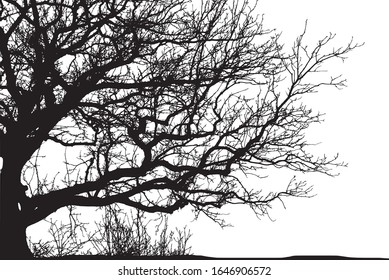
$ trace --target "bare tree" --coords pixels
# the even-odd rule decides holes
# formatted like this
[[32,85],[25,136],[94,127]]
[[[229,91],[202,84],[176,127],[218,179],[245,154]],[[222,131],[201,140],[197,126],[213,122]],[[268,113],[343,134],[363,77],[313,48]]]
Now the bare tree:
[[[310,79],[311,74],[318,74],[327,60],[345,57],[357,45],[352,43],[340,48],[329,48],[333,35],[326,36],[310,49],[302,43],[303,35],[298,37],[290,53],[284,50],[275,31],[265,29],[252,1],[205,0],[194,4],[189,0],[172,0],[154,1],[132,0],[101,1],[93,0],[20,0],[12,1],[4,0],[0,8],[0,137],[2,163],[0,195],[0,253],[2,258],[26,258],[31,255],[26,242],[26,228],[63,207],[72,206],[102,207],[116,203],[148,212],[171,213],[188,205],[222,224],[217,209],[227,204],[246,204],[259,215],[264,214],[269,203],[284,196],[306,196],[309,190],[304,181],[291,180],[282,191],[261,192],[263,188],[246,186],[242,176],[249,173],[260,175],[268,167],[284,168],[299,172],[317,172],[332,175],[331,168],[342,164],[334,158],[316,157],[309,153],[304,133],[310,124],[320,122],[323,116],[314,113],[302,103],[302,96],[316,91],[322,86],[344,87],[343,78],[322,77]],[[62,158],[63,168],[48,175],[49,165],[44,165],[46,147],[52,147],[56,158]]]

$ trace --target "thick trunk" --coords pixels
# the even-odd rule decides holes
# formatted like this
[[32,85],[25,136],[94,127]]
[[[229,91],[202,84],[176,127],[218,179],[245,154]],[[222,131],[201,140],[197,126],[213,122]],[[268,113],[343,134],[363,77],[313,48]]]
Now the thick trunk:
[[18,217],[17,216],[12,220],[8,218],[2,218],[0,222],[0,259],[28,259],[32,258],[32,254],[28,247],[26,239],[26,229],[24,225],[18,221]]
[[26,200],[26,198],[23,187],[20,183],[20,172],[7,168],[7,162],[5,161],[0,177],[0,259],[28,259],[32,257],[31,251],[29,250],[26,239],[26,225],[27,227],[25,216],[22,209]]

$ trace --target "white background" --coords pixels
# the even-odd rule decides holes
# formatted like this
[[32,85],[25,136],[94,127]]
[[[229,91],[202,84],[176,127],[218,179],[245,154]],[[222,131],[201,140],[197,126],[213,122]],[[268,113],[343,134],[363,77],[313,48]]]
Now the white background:
[[[339,169],[340,176],[333,178],[320,175],[307,177],[308,183],[314,185],[315,197],[309,199],[291,198],[285,200],[286,210],[278,203],[273,204],[274,208],[270,213],[274,223],[265,217],[259,221],[248,209],[236,207],[227,209],[232,213],[227,219],[235,227],[223,229],[205,218],[188,225],[193,234],[191,241],[194,254],[224,257],[280,257],[294,255],[340,255],[352,257],[389,257],[389,227],[388,223],[389,207],[388,158],[389,160],[388,103],[389,58],[387,54],[389,47],[388,31],[389,23],[387,1],[344,1],[340,0],[312,1],[305,0],[283,1],[260,0],[260,11],[265,14],[265,28],[276,28],[283,33],[282,40],[289,44],[303,31],[305,19],[308,19],[307,38],[312,41],[327,36],[329,32],[336,33],[338,46],[344,45],[353,37],[356,42],[365,42],[364,46],[350,53],[345,63],[331,64],[329,71],[335,75],[342,73],[347,80],[348,87],[340,91],[332,89],[324,89],[308,100],[313,108],[326,114],[324,123],[309,130],[307,136],[322,143],[319,147],[319,154],[335,155],[339,151],[341,159],[348,163],[348,167]],[[180,218],[190,217],[184,210]]]
[[[372,0],[368,1],[334,0],[320,1],[296,0],[290,1],[260,0],[261,12],[265,14],[265,26],[283,31],[283,39],[288,43],[301,33],[305,19],[309,20],[308,35],[314,38],[320,38],[331,32],[337,33],[339,39],[345,43],[353,36],[357,42],[365,42],[365,46],[352,52],[346,62],[330,69],[336,73],[343,73],[348,80],[348,87],[342,91],[324,90],[311,99],[314,108],[326,114],[326,121],[319,127],[312,127],[309,137],[321,141],[322,153],[334,154],[338,151],[342,159],[349,163],[349,167],[339,170],[341,175],[333,179],[322,176],[309,176],[309,182],[315,186],[316,197],[308,199],[286,199],[286,209],[276,203],[271,214],[273,222],[266,218],[259,220],[248,210],[237,207],[228,209],[231,213],[227,220],[235,227],[222,229],[204,217],[188,225],[193,234],[191,244],[195,254],[218,257],[280,257],[294,255],[340,255],[352,257],[389,257],[389,228],[388,223],[389,205],[388,162],[389,158],[387,112],[388,101],[389,59],[387,54],[389,46],[388,32],[389,22],[387,1]],[[48,265],[44,262],[11,262],[1,261],[2,273],[9,279],[39,275],[41,279],[69,279],[69,275],[89,276],[95,279],[115,278],[117,268],[129,263],[120,261],[93,263],[53,262]],[[323,279],[338,278],[340,270],[346,276],[357,275],[374,279],[384,279],[382,272],[385,264],[368,262],[360,263],[351,262],[331,263],[309,262],[309,264],[290,262],[274,265],[275,276],[266,279]],[[173,217],[185,225],[192,217],[188,211],[183,211]],[[158,266],[161,262],[147,262],[148,266]],[[197,262],[192,262],[184,267],[197,267]],[[145,279],[148,277],[133,277],[130,279]],[[362,274],[357,270],[366,267]],[[145,261],[136,265],[146,266]],[[42,276],[43,269],[47,272]]]
[[[310,127],[307,132],[307,138],[312,142],[322,142],[316,149],[316,155],[334,155],[339,152],[341,160],[348,163],[348,167],[335,170],[341,174],[335,178],[319,175],[300,176],[314,186],[314,198],[288,198],[284,200],[286,210],[280,202],[273,203],[270,212],[271,220],[265,216],[259,221],[248,207],[229,206],[222,210],[228,214],[226,221],[234,226],[222,229],[208,218],[202,216],[194,222],[190,208],[174,214],[169,221],[180,229],[186,225],[193,235],[189,241],[193,254],[217,257],[283,257],[295,255],[340,255],[350,257],[389,257],[389,228],[388,224],[389,204],[389,186],[387,177],[389,153],[389,138],[386,112],[389,99],[387,83],[389,59],[387,53],[389,46],[387,27],[389,27],[388,6],[384,1],[373,0],[367,5],[365,1],[346,1],[338,0],[316,1],[300,0],[288,1],[260,0],[258,11],[264,14],[264,26],[269,29],[276,28],[278,32],[282,32],[281,42],[285,43],[287,49],[303,31],[306,19],[308,22],[306,43],[313,46],[320,39],[332,32],[337,34],[334,47],[344,46],[352,39],[366,45],[351,52],[344,64],[339,61],[328,65],[329,74],[335,76],[342,73],[347,80],[348,87],[340,91],[333,88],[323,88],[317,93],[306,98],[307,104],[315,110],[326,114],[324,123]],[[286,185],[291,177],[281,178],[279,173],[270,174],[269,180],[281,181]],[[261,186],[262,181],[253,181],[249,184]],[[36,233],[37,224],[28,229]]]
[[[311,45],[331,32],[337,34],[334,47],[344,46],[352,39],[366,45],[351,52],[345,63],[331,63],[328,67],[329,73],[334,76],[342,73],[347,80],[348,87],[340,91],[325,87],[319,92],[307,98],[307,103],[315,110],[326,114],[324,123],[308,128],[307,138],[314,142],[322,142],[317,148],[317,155],[334,155],[339,152],[341,159],[348,163],[348,168],[339,168],[340,176],[333,178],[317,174],[299,178],[307,179],[309,185],[314,185],[314,198],[289,198],[284,200],[286,209],[278,202],[274,203],[270,212],[271,220],[265,217],[259,221],[248,208],[235,206],[224,209],[230,215],[225,218],[233,227],[223,229],[207,218],[202,216],[196,221],[192,222],[193,216],[188,208],[173,215],[170,220],[180,228],[186,224],[193,234],[190,243],[193,254],[217,257],[282,257],[294,255],[339,255],[351,257],[389,257],[389,228],[388,224],[389,204],[388,163],[389,155],[388,118],[386,113],[389,99],[387,82],[389,59],[387,55],[389,46],[388,31],[389,24],[388,7],[385,1],[346,1],[338,0],[316,1],[300,0],[288,1],[260,0],[258,11],[264,14],[264,27],[270,29],[275,28],[282,33],[281,41],[290,46],[304,28],[305,20],[309,20],[305,41]],[[279,181],[280,174],[276,173],[269,177]],[[262,182],[254,181],[249,184],[256,184],[260,187]],[[286,184],[290,178],[282,178]],[[37,231],[35,226],[28,230]]]

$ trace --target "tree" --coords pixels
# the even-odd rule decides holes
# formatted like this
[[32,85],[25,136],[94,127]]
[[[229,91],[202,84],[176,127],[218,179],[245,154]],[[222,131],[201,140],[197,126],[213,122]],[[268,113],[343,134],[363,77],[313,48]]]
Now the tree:
[[[317,172],[332,175],[331,168],[341,165],[336,158],[315,157],[309,153],[304,133],[310,124],[320,122],[323,116],[314,113],[302,103],[301,98],[325,85],[339,87],[345,86],[342,78],[321,77],[310,82],[311,74],[320,74],[323,63],[334,58],[344,59],[346,54],[357,46],[351,42],[344,47],[326,50],[334,36],[329,34],[310,49],[302,43],[304,33],[298,37],[290,54],[284,51],[277,32],[263,28],[263,22],[250,1],[224,0],[193,3],[189,0],[165,0],[161,1],[129,0],[104,1],[90,0],[14,0],[1,1],[0,16],[0,136],[3,165],[1,173],[0,204],[0,252],[2,258],[26,258],[31,255],[26,242],[26,228],[62,208],[69,206],[101,207],[118,204],[149,212],[171,213],[188,205],[221,223],[216,209],[228,204],[246,204],[259,215],[263,214],[271,201],[287,196],[306,196],[309,190],[304,181],[291,180],[283,191],[273,191],[263,194],[260,188],[246,186],[242,177],[250,172],[261,176],[261,170],[271,166],[301,172]],[[63,170],[50,174],[43,169],[41,153],[50,145],[55,147],[55,156],[63,159]]]

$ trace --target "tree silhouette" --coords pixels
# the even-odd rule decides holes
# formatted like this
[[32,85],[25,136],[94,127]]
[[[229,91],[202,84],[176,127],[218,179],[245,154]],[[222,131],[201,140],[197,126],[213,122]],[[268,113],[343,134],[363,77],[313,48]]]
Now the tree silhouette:
[[[351,42],[342,48],[328,48],[333,35],[328,35],[311,48],[303,44],[304,33],[296,39],[290,54],[284,50],[275,31],[265,29],[254,5],[249,5],[250,1],[206,0],[196,3],[186,0],[170,0],[156,1],[134,0],[101,1],[93,0],[20,0],[12,1],[4,0],[0,8],[0,138],[3,167],[1,173],[0,204],[0,254],[2,258],[28,258],[30,253],[26,240],[26,228],[62,208],[69,206],[101,207],[118,204],[148,212],[170,213],[187,206],[221,223],[217,209],[228,204],[246,204],[259,215],[264,214],[269,203],[284,196],[306,196],[309,190],[305,183],[292,179],[283,191],[264,191],[258,186],[250,187],[242,180],[245,174],[260,174],[267,167],[284,168],[299,172],[318,172],[330,175],[332,167],[342,165],[335,158],[317,157],[310,154],[303,134],[310,124],[320,122],[323,116],[314,113],[302,103],[301,98],[323,86],[344,87],[344,80],[340,77],[321,77],[322,64],[334,58],[344,59],[346,54],[357,46]],[[47,146],[54,147],[55,156],[64,162],[54,174],[46,174],[49,169],[40,163],[44,159],[40,154]]]

